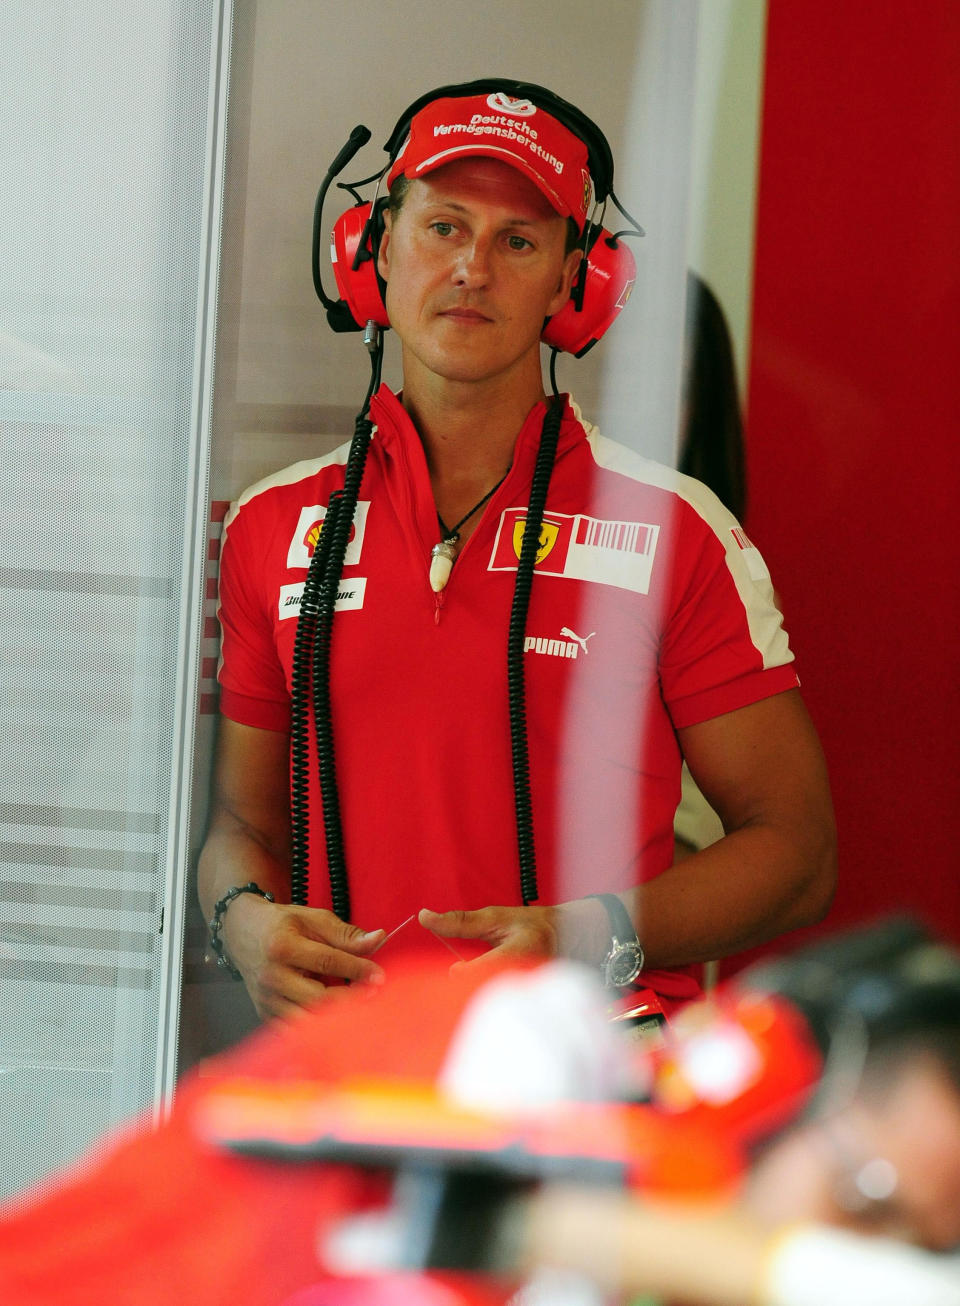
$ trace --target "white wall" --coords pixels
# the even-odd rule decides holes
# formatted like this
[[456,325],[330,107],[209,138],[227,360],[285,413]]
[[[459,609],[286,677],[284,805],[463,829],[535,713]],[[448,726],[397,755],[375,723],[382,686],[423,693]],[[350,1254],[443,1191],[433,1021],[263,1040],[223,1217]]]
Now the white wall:
[[689,263],[710,284],[724,308],[733,341],[741,394],[747,393],[757,185],[765,45],[767,0],[705,0],[701,8],[697,53],[692,152],[689,251]]

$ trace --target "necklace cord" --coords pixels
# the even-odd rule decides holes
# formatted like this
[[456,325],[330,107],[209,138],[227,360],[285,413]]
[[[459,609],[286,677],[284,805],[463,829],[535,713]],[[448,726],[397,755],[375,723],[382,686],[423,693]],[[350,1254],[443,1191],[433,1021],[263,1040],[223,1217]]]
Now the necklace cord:
[[507,472],[498,481],[451,529],[447,527],[439,511],[437,511],[437,518],[444,542],[453,543],[459,539],[459,530],[477,511],[485,505],[506,479]]

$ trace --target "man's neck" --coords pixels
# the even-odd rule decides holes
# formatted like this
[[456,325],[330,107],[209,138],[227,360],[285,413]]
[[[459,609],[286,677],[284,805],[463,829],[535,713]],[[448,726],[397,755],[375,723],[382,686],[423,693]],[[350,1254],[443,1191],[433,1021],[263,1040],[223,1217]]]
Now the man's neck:
[[456,495],[460,489],[468,496],[476,488],[476,498],[503,476],[511,464],[517,437],[530,410],[545,397],[539,370],[522,380],[494,378],[484,383],[450,381],[430,374],[418,378],[415,369],[405,368],[403,402],[421,438],[436,496],[445,488]]

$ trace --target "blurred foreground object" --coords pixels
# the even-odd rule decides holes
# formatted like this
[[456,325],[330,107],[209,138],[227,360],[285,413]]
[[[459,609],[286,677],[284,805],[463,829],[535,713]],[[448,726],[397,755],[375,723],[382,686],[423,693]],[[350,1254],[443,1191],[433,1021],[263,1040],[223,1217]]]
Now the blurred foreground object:
[[785,1306],[958,1306],[960,1302],[960,1270],[955,1261],[896,1241],[800,1222],[773,1234],[742,1210],[704,1204],[651,1204],[648,1200],[551,1188],[538,1197],[531,1207],[528,1252],[532,1263],[574,1268],[616,1300],[629,1300],[638,1293],[681,1299],[690,1306]]
[[[691,1113],[664,1111],[642,1099],[649,1081],[649,1053],[608,1016],[605,998],[591,970],[558,961],[489,978],[421,963],[397,974],[382,990],[357,988],[290,1021],[276,1021],[239,1048],[200,1068],[183,1083],[166,1124],[112,1139],[100,1154],[0,1222],[0,1299],[8,1306],[71,1306],[94,1301],[149,1306],[181,1299],[219,1306],[275,1306],[319,1280],[336,1279],[335,1259],[359,1271],[364,1246],[368,1273],[447,1274],[476,1270],[476,1301],[502,1283],[503,1301],[519,1288],[516,1205],[538,1186],[555,1179],[618,1190],[624,1183],[691,1197],[730,1191],[742,1167],[741,1143]],[[484,1107],[470,1068],[479,1055],[490,1062]],[[800,1075],[812,1091],[819,1062],[810,1058]]]
[[911,921],[892,921],[868,930],[854,931],[802,951],[795,957],[759,964],[742,977],[745,983],[777,990],[801,1012],[825,1053],[822,1081],[807,1111],[755,1158],[745,1193],[751,1209],[769,1223],[807,1218],[902,1238],[933,1250],[948,1250],[960,1244],[960,960],[956,951],[936,942]]
[[[886,1302],[863,1294],[872,1274],[895,1286],[911,1306],[955,1304],[949,1262],[835,1231],[782,1234],[785,1221],[822,1222],[832,1215],[801,1205],[810,1189],[781,1170],[778,1187],[797,1198],[799,1210],[774,1214],[758,1199],[760,1175],[797,1131],[830,1129],[872,1099],[873,1065],[881,1071],[879,1089],[897,1088],[896,1053],[928,1048],[932,1026],[945,1049],[957,1046],[956,960],[911,928],[896,925],[843,940],[833,958],[808,953],[785,961],[778,976],[753,974],[719,990],[715,1000],[685,1007],[657,1048],[622,1037],[591,971],[562,962],[505,971],[490,979],[417,964],[380,990],[354,989],[290,1021],[278,1022],[189,1078],[163,1128],[127,1137],[0,1224],[0,1299],[8,1306],[201,1302],[211,1306],[488,1306],[513,1300],[562,1306],[598,1292],[665,1292],[708,1303],[753,1300],[793,1306]],[[841,1204],[851,1179],[890,1176],[889,1162],[897,1174],[880,1207],[927,1190],[930,1157],[868,1150],[852,1158],[808,1143],[806,1152],[818,1156],[835,1215],[858,1229],[879,1228],[875,1200],[862,1211]],[[955,1200],[929,1228],[913,1204],[897,1207],[914,1222],[901,1231],[944,1246],[960,1207]],[[960,1184],[960,1132],[936,1145],[942,1181]],[[955,1000],[917,1023],[934,990]],[[867,978],[880,974],[890,1000],[881,1004]],[[573,1272],[573,1280],[542,1279],[553,1267]]]
[[731,990],[761,1003],[774,996],[788,1003],[816,1040],[825,1061],[816,1091],[775,1130],[764,1136],[762,1111],[748,1109],[749,1089],[731,1101],[748,1115],[757,1142],[735,1203],[671,1203],[606,1194],[546,1190],[535,1200],[531,1225],[530,1259],[578,1269],[606,1289],[663,1294],[706,1306],[759,1302],[774,1306],[943,1306],[960,1302],[960,1262],[937,1254],[960,1244],[960,957],[909,920],[892,920],[837,936],[794,954],[757,965],[722,990],[712,1017],[709,1003],[690,1006],[674,1021],[654,1079],[653,1094],[667,1107],[671,1099],[701,1114],[711,1111],[711,1085],[746,1071],[750,1054],[734,1055],[736,1034],[723,1047],[716,1041],[728,1019]]

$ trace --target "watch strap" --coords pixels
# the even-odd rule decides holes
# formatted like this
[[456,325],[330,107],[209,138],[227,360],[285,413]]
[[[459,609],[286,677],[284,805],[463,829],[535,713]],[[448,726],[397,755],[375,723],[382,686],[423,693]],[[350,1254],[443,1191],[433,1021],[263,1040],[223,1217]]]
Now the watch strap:
[[601,970],[605,986],[613,988],[622,988],[635,982],[643,967],[644,955],[635,927],[627,910],[618,896],[610,893],[594,893],[586,896],[599,899],[604,905],[610,923],[611,937],[610,947],[601,965]]
[[635,927],[629,913],[621,900],[617,895],[610,893],[592,893],[585,896],[600,900],[606,909],[610,923],[612,935],[622,942],[639,941]]

